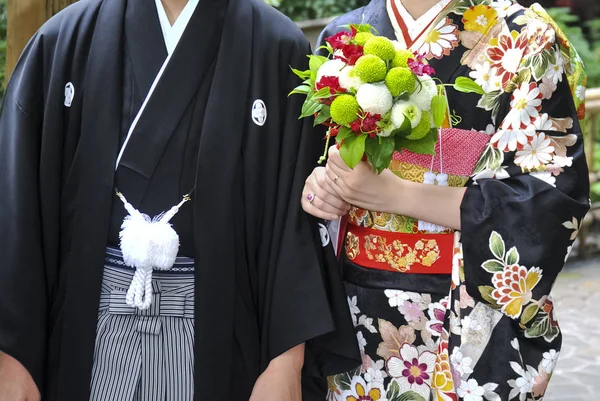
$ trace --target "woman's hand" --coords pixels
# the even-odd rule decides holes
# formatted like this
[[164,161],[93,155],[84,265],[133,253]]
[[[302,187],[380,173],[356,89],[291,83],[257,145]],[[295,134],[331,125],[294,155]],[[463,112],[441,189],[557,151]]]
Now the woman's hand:
[[317,167],[307,179],[305,185],[302,195],[302,206],[304,211],[318,218],[334,221],[343,216],[348,212],[350,205],[341,198],[331,186],[327,180],[325,167]]
[[304,360],[304,352],[305,346],[303,344],[291,349],[280,356],[272,360],[264,373],[260,376],[255,385],[249,401],[302,401],[302,395],[301,376]]
[[390,171],[386,169],[379,176],[368,162],[361,162],[353,169],[349,168],[340,156],[338,148],[334,146],[329,149],[329,159],[326,167],[327,179],[328,184],[333,188],[338,196],[348,203],[363,209],[381,212],[385,212],[394,213],[397,209],[397,204],[401,201],[402,193],[402,180]]
[[354,169],[350,169],[342,159],[336,147],[331,147],[329,153],[329,159],[326,169],[328,182],[338,195],[348,203],[367,210],[390,213],[407,216],[417,219],[430,222],[457,230],[461,228],[461,214],[460,207],[467,188],[423,184],[401,179],[389,170],[385,170],[378,176],[369,163],[361,162]]

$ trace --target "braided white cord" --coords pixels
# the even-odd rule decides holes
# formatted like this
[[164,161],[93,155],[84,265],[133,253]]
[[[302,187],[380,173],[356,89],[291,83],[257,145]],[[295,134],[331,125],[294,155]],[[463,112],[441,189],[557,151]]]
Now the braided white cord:
[[126,296],[126,302],[129,306],[143,310],[147,309],[150,307],[152,299],[152,269],[143,269],[137,268]]

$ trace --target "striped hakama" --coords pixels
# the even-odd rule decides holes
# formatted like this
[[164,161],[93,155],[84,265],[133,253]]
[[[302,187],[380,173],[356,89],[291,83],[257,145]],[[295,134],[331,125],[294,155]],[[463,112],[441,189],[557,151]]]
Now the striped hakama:
[[171,270],[153,273],[153,295],[151,307],[144,311],[126,305],[126,295],[135,271],[124,264],[120,251],[108,248],[106,256],[100,303],[91,387],[91,401],[189,401],[193,399],[194,383],[194,260],[179,257]]

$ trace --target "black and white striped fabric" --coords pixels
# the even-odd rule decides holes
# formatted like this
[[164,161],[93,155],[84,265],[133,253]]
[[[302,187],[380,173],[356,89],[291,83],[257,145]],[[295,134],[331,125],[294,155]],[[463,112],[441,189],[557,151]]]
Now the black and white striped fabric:
[[90,401],[191,401],[193,397],[194,355],[194,261],[188,258],[178,258],[173,268],[164,272],[153,272],[153,297],[151,307],[143,311],[128,306],[125,301],[126,293],[135,271],[124,264],[120,251],[109,248],[106,255],[99,314],[93,371],[92,376]]

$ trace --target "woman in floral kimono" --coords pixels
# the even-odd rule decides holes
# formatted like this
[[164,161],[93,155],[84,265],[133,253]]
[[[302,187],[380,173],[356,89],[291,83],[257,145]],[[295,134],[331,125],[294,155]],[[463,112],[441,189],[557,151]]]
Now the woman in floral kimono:
[[[342,17],[327,27],[322,37],[331,37],[349,24],[368,23],[380,33],[427,59],[441,81],[452,85],[458,77],[471,77],[482,89],[479,94],[461,93],[448,87],[449,123],[440,133],[435,157],[408,153],[396,154],[388,170],[377,176],[365,161],[352,170],[345,165],[335,147],[331,149],[327,167],[317,168],[306,183],[303,206],[308,213],[331,220],[346,215],[341,257],[345,284],[363,360],[361,368],[328,379],[328,399],[349,401],[452,400],[542,400],[560,352],[561,336],[552,305],[551,289],[568,256],[589,206],[589,183],[580,121],[584,114],[585,79],[581,60],[560,30],[540,6],[525,8],[512,1],[470,0],[443,1],[434,5],[428,0],[374,0],[367,6]],[[405,7],[413,10],[420,18],[415,20]]]

